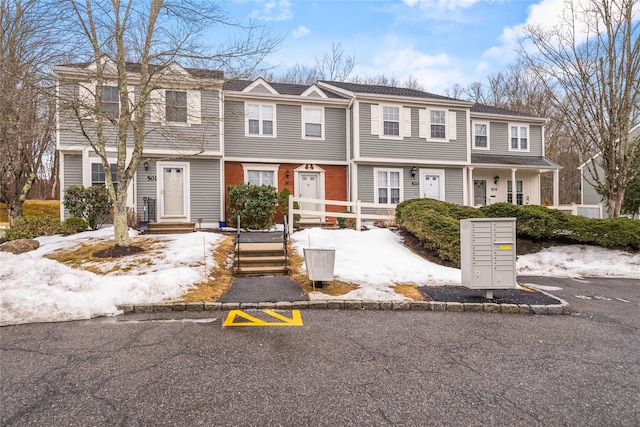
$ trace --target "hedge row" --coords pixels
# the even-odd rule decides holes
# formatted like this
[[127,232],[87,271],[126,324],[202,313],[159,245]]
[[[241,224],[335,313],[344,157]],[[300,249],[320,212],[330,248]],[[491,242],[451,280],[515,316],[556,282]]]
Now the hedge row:
[[536,241],[560,241],[568,243],[600,245],[609,248],[624,248],[635,251],[640,251],[640,221],[626,218],[604,219],[592,219],[584,217],[567,215],[561,211],[533,205],[519,206],[506,203],[499,203],[479,208],[457,205],[431,199],[413,199],[399,204],[396,210],[396,217],[400,225],[419,239],[424,248],[455,265],[460,266],[460,220],[467,218],[500,218],[511,217],[516,218],[516,233],[518,238]]
[[14,226],[6,230],[4,236],[5,240],[32,239],[42,236],[49,236],[59,234],[73,234],[87,230],[88,226],[87,222],[83,219],[75,217],[71,217],[62,222],[56,219],[47,217],[25,216],[17,220]]

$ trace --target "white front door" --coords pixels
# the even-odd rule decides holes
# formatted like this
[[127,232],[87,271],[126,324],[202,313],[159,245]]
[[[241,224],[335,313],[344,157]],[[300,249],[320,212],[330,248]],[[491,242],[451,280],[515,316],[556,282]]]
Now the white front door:
[[[299,173],[299,179],[300,183],[299,188],[299,197],[316,199],[320,198],[320,173]],[[307,210],[313,210],[315,211],[320,210],[320,203],[300,202],[300,209]],[[306,214],[302,217],[310,215]]]
[[185,170],[181,167],[166,167],[162,166],[163,188],[163,208],[164,206],[163,216],[185,216],[184,197]]
[[441,184],[440,180],[441,178],[439,174],[424,174],[422,180],[422,198],[431,198],[441,200]]

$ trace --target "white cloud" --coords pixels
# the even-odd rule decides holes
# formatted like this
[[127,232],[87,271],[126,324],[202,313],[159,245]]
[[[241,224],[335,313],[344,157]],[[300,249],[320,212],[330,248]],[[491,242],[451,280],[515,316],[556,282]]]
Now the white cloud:
[[293,13],[291,10],[291,2],[287,0],[271,0],[264,2],[262,10],[254,10],[252,13],[252,17],[266,21],[285,21],[293,18]]
[[460,9],[465,9],[470,7],[481,0],[404,0],[404,3],[410,7],[417,7],[424,10],[429,10],[452,11]]
[[[563,14],[567,12],[566,5],[566,0],[542,0],[538,3],[534,4],[529,7],[529,12],[525,22],[504,28],[499,40],[500,44],[491,47],[484,52],[483,56],[489,60],[505,63],[512,62],[517,56],[516,52],[520,47],[519,40],[524,36],[524,28],[529,25],[534,26],[538,26],[545,30],[549,30],[560,24]],[[579,35],[580,31],[576,33]]]
[[310,29],[305,26],[301,25],[299,25],[296,29],[292,31],[292,34],[294,38],[299,38],[307,35],[311,33]]

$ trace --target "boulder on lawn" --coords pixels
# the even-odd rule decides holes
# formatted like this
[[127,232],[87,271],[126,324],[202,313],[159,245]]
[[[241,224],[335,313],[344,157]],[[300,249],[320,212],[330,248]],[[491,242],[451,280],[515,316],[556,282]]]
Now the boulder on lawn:
[[29,239],[19,239],[11,241],[5,243],[0,246],[0,251],[13,253],[14,254],[20,254],[34,250],[38,248],[40,244],[37,240]]

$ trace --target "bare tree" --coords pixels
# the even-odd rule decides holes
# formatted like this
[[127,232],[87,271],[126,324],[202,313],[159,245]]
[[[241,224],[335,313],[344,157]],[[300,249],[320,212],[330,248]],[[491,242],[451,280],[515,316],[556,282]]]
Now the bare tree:
[[330,51],[325,53],[320,57],[316,57],[316,68],[322,80],[337,81],[346,81],[351,74],[356,64],[356,60],[355,55],[345,56],[344,50],[340,43],[332,43]]
[[[640,78],[640,21],[634,8],[638,0],[575,0],[566,2],[565,12],[559,25],[550,30],[535,26],[527,26],[526,31],[527,40],[535,46],[535,53],[528,53],[523,47],[520,53],[528,65],[551,90],[555,107],[560,111],[571,137],[571,141],[585,161],[599,155],[598,161],[589,162],[587,166],[596,190],[607,202],[609,217],[619,216],[627,185],[640,173],[633,165],[640,153],[640,138],[629,139],[629,131],[639,110],[640,96],[638,85]],[[596,165],[603,167],[601,173]]]
[[55,22],[59,17],[57,9],[49,2],[41,0],[0,0],[0,31],[1,35],[0,54],[0,198],[7,203],[10,225],[14,225],[17,218],[21,217],[23,204],[39,176],[48,175],[48,171],[42,170],[46,154],[52,156],[55,149],[54,137],[55,127],[55,110],[51,94],[53,86],[47,72],[48,63],[60,57],[58,46],[62,41]]
[[[68,8],[66,15],[78,30],[77,38],[84,41],[88,48],[87,56],[94,65],[91,77],[96,89],[85,99],[81,96],[76,99],[59,100],[74,112],[86,141],[100,158],[105,171],[111,170],[106,150],[109,143],[115,145],[117,186],[115,186],[110,173],[105,173],[106,185],[114,207],[114,238],[116,246],[130,247],[128,231],[126,204],[128,188],[140,163],[147,133],[146,114],[153,106],[153,93],[162,79],[173,78],[175,61],[181,61],[185,65],[208,66],[223,70],[233,77],[251,75],[265,56],[276,48],[281,40],[270,36],[269,32],[254,25],[242,26],[228,22],[218,2],[203,2],[195,0],[178,0],[174,1],[152,0],[141,2],[133,0],[70,0],[60,6]],[[204,45],[206,30],[222,27],[240,30],[240,35],[214,47]],[[103,111],[103,86],[107,83],[117,87],[120,108],[116,118]],[[139,93],[133,101],[129,94],[128,84],[137,84]],[[131,81],[129,60],[136,64],[135,82]],[[115,141],[109,139],[109,134],[115,134]],[[93,120],[85,120],[89,113]]]

